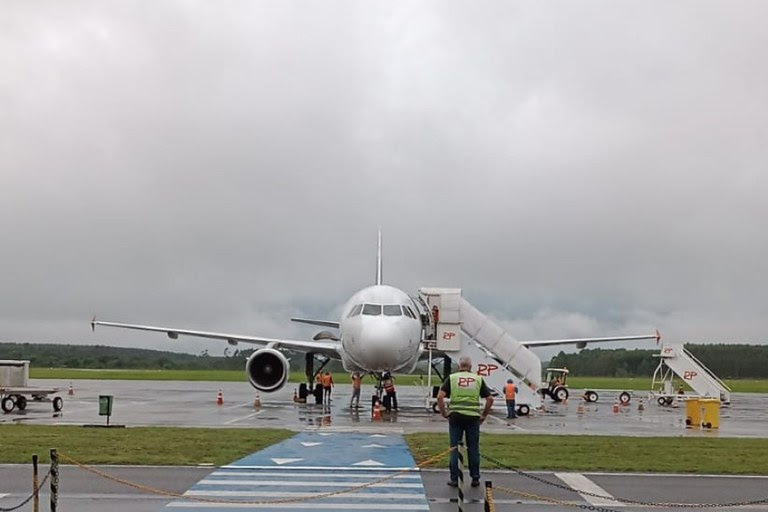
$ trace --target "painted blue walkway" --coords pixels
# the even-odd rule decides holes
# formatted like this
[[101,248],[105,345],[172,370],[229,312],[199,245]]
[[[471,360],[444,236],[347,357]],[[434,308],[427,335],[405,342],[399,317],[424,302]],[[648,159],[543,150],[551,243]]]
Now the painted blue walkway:
[[[222,510],[295,511],[326,510],[359,511],[394,510],[410,511],[429,510],[421,476],[402,436],[395,434],[341,433],[312,433],[300,433],[292,438],[220,468],[196,484],[184,494],[206,501],[179,500],[168,504],[164,510],[211,511]],[[330,496],[316,497],[327,493],[336,493]]]

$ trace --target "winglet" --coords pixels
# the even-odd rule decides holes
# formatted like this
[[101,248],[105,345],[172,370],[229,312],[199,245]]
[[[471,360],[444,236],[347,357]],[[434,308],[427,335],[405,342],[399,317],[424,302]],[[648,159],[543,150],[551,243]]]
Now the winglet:
[[376,285],[383,285],[383,278],[382,271],[383,273],[382,260],[382,249],[381,234],[381,230],[379,227],[378,233],[377,256],[377,264],[376,281]]
[[95,332],[96,320],[96,316],[94,315],[90,323],[92,330],[92,332]]
[[658,345],[661,339],[661,335],[658,329],[657,328],[655,332],[656,336],[656,341],[657,345]]

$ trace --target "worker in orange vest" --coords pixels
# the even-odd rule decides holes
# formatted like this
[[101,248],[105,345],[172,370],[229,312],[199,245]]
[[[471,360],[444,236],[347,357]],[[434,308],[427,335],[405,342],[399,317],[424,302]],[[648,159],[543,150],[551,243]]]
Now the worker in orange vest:
[[355,371],[351,376],[352,384],[352,396],[350,402],[350,408],[359,408],[359,403],[361,390],[361,386],[362,378],[359,371]]
[[382,376],[382,380],[381,385],[385,393],[384,401],[384,405],[387,411],[391,411],[393,409],[397,411],[398,409],[397,397],[393,378],[390,372],[385,372]]
[[331,403],[331,392],[333,385],[333,381],[332,377],[330,373],[326,371],[322,378],[322,382],[324,394],[324,403]]
[[517,389],[516,385],[514,383],[513,379],[509,378],[504,388],[505,397],[507,408],[507,419],[516,419],[515,404],[515,400]]

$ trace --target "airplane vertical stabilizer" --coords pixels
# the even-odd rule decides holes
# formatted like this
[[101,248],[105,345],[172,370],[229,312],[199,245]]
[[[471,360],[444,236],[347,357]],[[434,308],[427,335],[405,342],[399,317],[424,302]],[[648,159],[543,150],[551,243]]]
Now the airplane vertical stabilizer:
[[375,285],[383,285],[383,279],[382,270],[383,272],[382,263],[382,249],[381,232],[380,228],[378,232],[377,255],[377,262],[376,281]]

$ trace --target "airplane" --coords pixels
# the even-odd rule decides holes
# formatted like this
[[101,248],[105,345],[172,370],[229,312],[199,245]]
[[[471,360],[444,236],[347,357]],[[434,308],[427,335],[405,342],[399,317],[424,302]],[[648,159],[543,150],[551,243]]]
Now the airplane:
[[[337,321],[291,318],[292,321],[338,330],[338,335],[326,330],[319,332],[310,340],[294,340],[112,322],[98,321],[94,317],[90,323],[93,330],[99,326],[146,331],[163,332],[171,339],[187,336],[227,341],[231,346],[242,342],[261,346],[246,359],[245,369],[248,380],[253,387],[262,392],[274,392],[285,386],[289,373],[289,362],[282,350],[305,352],[307,381],[311,385],[313,378],[331,360],[340,360],[345,370],[349,372],[357,371],[374,376],[380,384],[384,373],[412,373],[419,361],[441,356],[440,351],[428,351],[423,343],[432,316],[425,303],[401,290],[383,283],[381,231],[378,232],[376,283],[358,291],[343,305],[341,318]],[[653,335],[529,341],[520,342],[525,346],[532,347],[572,344],[582,349],[588,343],[598,342],[654,339],[659,340],[660,336],[657,330]],[[318,372],[313,371],[316,358],[322,363]]]

